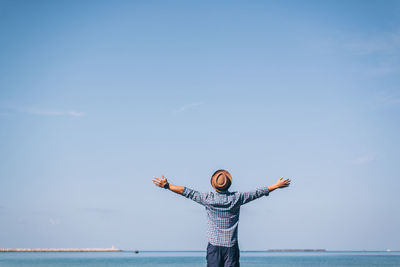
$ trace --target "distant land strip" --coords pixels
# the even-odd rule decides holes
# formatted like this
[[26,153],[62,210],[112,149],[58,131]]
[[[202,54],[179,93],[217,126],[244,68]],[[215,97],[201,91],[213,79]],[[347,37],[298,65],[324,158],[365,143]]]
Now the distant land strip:
[[322,252],[326,251],[326,249],[268,249],[269,252]]
[[118,252],[122,251],[121,249],[109,248],[0,248],[0,252]]

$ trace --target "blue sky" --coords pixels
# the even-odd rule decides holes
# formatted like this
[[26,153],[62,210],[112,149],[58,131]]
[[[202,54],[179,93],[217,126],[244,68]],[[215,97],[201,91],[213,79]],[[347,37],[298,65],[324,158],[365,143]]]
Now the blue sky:
[[152,177],[164,174],[170,182],[203,191],[211,190],[209,178],[216,169],[227,168],[233,176],[232,191],[244,191],[271,184],[282,175],[293,180],[291,188],[274,191],[270,196],[242,206],[239,236],[241,249],[296,248],[357,249],[377,250],[398,249],[400,214],[398,207],[400,132],[400,5],[398,1],[81,1],[8,1],[0,0],[0,229],[0,247],[112,247],[143,250],[206,249],[206,217],[201,206],[182,197],[155,187],[151,181]]

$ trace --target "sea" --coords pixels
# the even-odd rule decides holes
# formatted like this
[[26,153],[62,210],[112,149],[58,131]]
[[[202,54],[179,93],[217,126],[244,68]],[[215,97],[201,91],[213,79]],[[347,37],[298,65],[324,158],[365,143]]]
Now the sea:
[[[124,251],[120,252],[0,252],[0,267],[22,267],[26,266],[45,267],[81,267],[85,266],[102,267],[111,267],[160,266],[181,267],[185,266],[202,267],[206,266],[206,255],[205,251],[170,251],[166,252],[152,251],[148,251],[136,253],[132,251]],[[362,267],[377,266],[400,266],[400,251],[334,251],[312,252],[278,252],[256,251],[241,251],[240,258],[241,267],[272,266],[290,266],[294,267],[301,266],[324,266],[328,267],[339,266],[358,266]]]

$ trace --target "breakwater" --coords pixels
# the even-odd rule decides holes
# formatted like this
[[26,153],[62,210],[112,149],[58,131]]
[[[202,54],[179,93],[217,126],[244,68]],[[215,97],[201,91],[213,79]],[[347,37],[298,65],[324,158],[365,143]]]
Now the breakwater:
[[121,249],[109,248],[0,248],[0,252],[118,252],[122,251]]
[[324,252],[327,250],[325,249],[269,249],[266,251],[271,252]]

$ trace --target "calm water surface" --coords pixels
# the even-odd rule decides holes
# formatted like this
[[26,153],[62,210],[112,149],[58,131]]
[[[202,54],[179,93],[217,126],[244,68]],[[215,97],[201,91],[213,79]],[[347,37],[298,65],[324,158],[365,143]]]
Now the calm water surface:
[[[205,251],[193,252],[142,252],[136,255],[131,251],[125,251],[123,252],[15,252],[0,252],[0,267],[28,266],[45,267],[54,267],[69,266],[73,267],[94,266],[98,267],[113,266],[117,267],[154,266],[169,266],[173,267],[184,266],[206,266]],[[374,266],[400,266],[400,252],[330,252],[241,252],[241,267],[269,266],[325,266],[329,267],[334,266],[361,266],[365,267]]]

